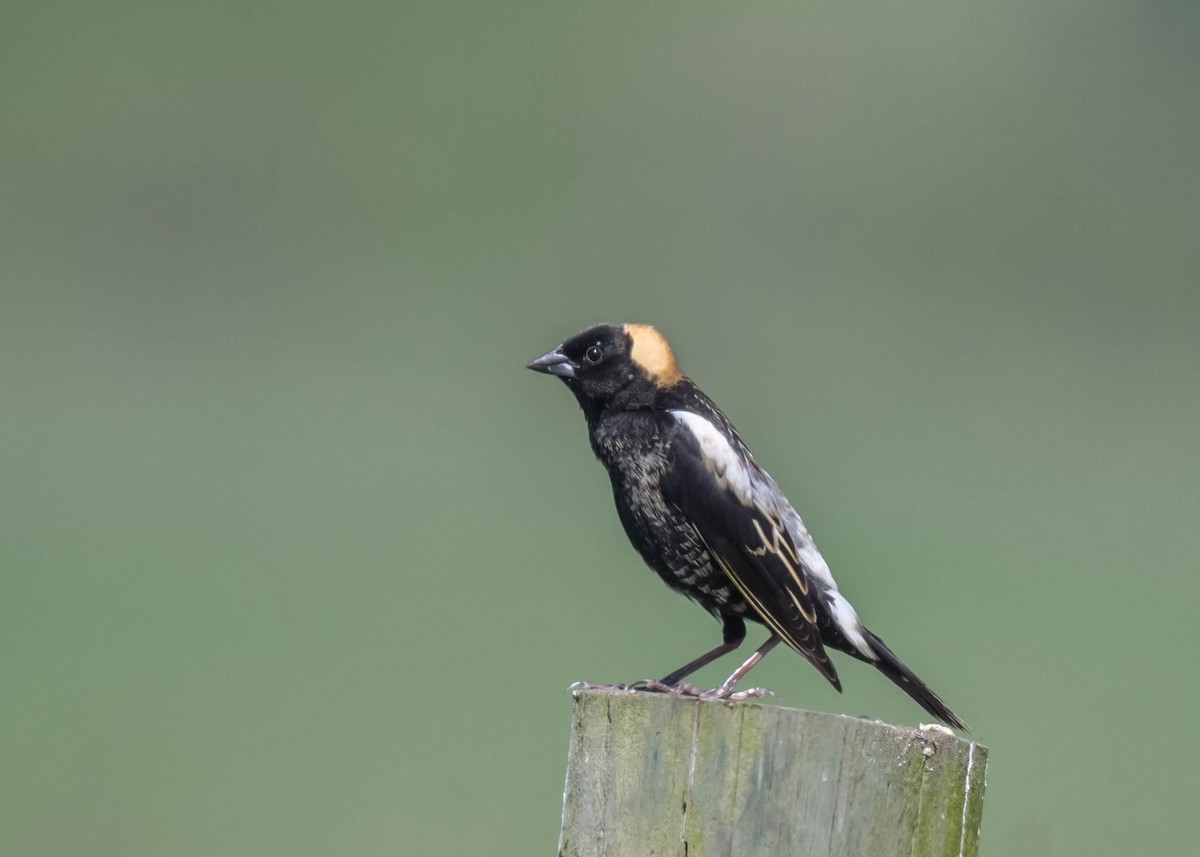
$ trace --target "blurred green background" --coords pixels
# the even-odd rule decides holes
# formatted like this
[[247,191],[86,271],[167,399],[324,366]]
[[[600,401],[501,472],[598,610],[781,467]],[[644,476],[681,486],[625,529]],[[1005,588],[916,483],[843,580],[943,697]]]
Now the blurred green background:
[[[719,640],[718,624],[661,585],[626,544],[575,404],[560,384],[523,370],[524,362],[594,321],[652,321],[669,336],[685,368],[725,409],[801,511],[858,610],[968,720],[993,752],[982,841],[987,855],[1195,854],[1200,682],[1195,634],[1200,546],[1200,6],[1188,2],[852,4],[768,3],[11,3],[0,15],[0,502],[0,853],[7,855],[519,855],[550,853],[556,844],[572,680],[619,681],[661,675]],[[798,658],[778,652],[754,674],[786,704],[918,723],[923,712],[868,668],[842,657],[843,697]],[[729,658],[699,676],[716,683],[734,662]]]

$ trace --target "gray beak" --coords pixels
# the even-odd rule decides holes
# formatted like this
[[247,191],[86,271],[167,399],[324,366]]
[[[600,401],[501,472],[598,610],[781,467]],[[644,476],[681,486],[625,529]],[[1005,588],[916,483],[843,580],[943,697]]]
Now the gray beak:
[[568,357],[557,348],[539,357],[527,364],[527,368],[536,371],[565,378],[575,378],[575,368]]

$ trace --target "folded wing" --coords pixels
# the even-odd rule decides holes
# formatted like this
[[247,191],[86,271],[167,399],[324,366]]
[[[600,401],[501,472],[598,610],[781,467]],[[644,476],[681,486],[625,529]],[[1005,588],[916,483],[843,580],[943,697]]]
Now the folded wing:
[[707,418],[687,410],[670,411],[679,427],[671,447],[673,457],[661,483],[664,498],[686,515],[693,523],[713,557],[760,618],[785,643],[808,660],[840,691],[841,687],[836,671],[825,651],[818,626],[819,603],[810,578],[784,523],[784,513],[791,508],[770,479],[757,465],[735,435],[733,441]]

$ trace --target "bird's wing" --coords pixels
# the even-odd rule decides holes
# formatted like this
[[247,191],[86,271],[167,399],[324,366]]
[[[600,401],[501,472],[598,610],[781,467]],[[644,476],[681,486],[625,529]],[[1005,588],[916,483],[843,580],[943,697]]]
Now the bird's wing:
[[790,647],[805,657],[840,691],[840,682],[821,642],[815,589],[784,522],[785,510],[792,508],[771,479],[754,462],[735,435],[733,440],[705,417],[688,411],[674,410],[670,412],[679,425],[671,447],[671,460],[660,484],[665,500],[680,509],[693,523],[714,558],[765,624]]

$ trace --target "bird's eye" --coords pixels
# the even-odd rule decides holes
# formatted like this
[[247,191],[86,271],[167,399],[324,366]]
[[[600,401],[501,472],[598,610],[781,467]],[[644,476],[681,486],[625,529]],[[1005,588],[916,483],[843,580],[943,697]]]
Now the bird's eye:
[[603,356],[602,350],[598,345],[590,346],[585,353],[585,359],[590,363],[594,365],[599,363]]

